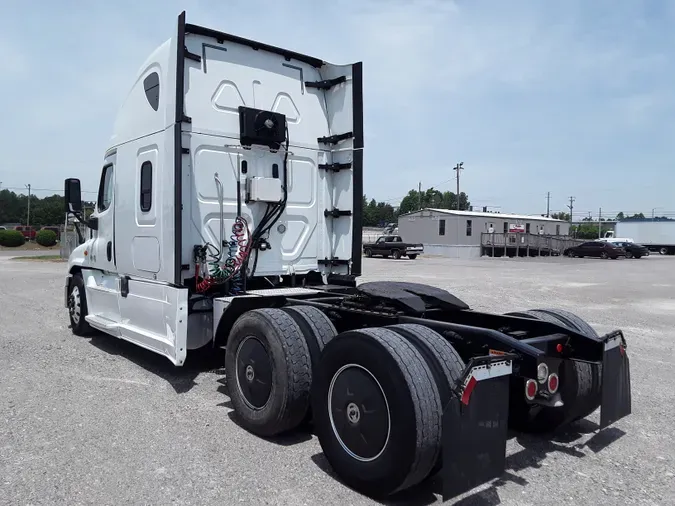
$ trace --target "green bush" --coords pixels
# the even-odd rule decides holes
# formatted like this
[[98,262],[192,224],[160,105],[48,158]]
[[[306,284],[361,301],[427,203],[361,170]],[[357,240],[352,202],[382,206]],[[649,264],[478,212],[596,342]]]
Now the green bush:
[[36,235],[36,242],[40,245],[46,247],[50,247],[56,244],[57,237],[55,232],[51,230],[39,230]]
[[20,231],[14,230],[0,230],[0,246],[11,247],[17,247],[22,245],[25,243],[25,239],[23,235]]

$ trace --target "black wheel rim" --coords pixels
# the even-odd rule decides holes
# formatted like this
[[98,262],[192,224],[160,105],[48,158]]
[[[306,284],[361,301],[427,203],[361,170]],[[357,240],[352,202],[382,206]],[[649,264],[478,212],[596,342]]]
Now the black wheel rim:
[[236,366],[237,386],[242,397],[249,407],[256,409],[264,408],[269,399],[272,387],[272,365],[266,350],[262,343],[256,337],[247,337],[242,341],[237,350],[236,357]]
[[381,456],[385,449],[389,440],[391,429],[391,419],[387,399],[379,382],[368,370],[357,364],[349,364],[340,368],[333,377],[328,392],[328,407],[330,420],[333,432],[337,440],[347,454],[358,461],[369,462]]

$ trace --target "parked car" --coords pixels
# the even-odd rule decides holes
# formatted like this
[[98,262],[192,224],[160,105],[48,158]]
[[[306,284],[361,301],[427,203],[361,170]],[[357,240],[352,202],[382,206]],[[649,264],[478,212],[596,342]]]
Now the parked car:
[[613,240],[609,240],[608,242],[616,246],[624,249],[626,258],[634,258],[638,259],[644,256],[649,256],[650,253],[648,248],[646,246],[632,242],[624,242]]
[[626,257],[626,251],[620,247],[608,242],[596,241],[590,241],[566,249],[564,253],[565,256],[576,257],[594,257],[606,259],[610,258],[615,259],[619,257]]
[[387,259],[390,256],[396,259],[406,256],[410,259],[415,259],[418,255],[423,253],[423,244],[413,244],[404,242],[400,236],[394,235],[389,236],[381,236],[373,243],[365,243],[363,246],[363,252],[367,257],[371,257],[375,255],[380,255]]
[[15,226],[14,229],[21,232],[26,240],[34,240],[36,235],[36,231],[33,227],[25,226]]

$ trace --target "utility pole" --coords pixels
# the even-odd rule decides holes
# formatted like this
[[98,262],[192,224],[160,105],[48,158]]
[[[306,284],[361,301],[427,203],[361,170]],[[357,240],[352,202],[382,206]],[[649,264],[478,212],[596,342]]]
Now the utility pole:
[[598,227],[598,238],[600,239],[602,235],[601,230],[602,230],[601,223],[602,225],[601,218],[601,208],[599,208]]
[[421,184],[421,180],[418,185],[419,204],[419,208],[421,211],[422,207],[422,199]]
[[457,202],[456,206],[458,211],[460,208],[460,171],[463,170],[463,162],[459,162],[453,169],[457,172],[456,176],[457,188],[456,199],[457,197]]
[[570,215],[569,223],[570,221],[570,227],[572,227],[573,219],[573,204],[575,200],[575,197],[571,196],[569,197],[570,201],[569,205],[567,207],[569,208],[570,212],[569,217]]
[[573,219],[573,204],[575,200],[575,197],[571,196],[568,198],[570,199],[570,203],[567,207],[569,208],[570,212],[570,223],[572,223]]
[[[27,184],[29,185],[24,185],[27,187],[28,191],[28,201],[27,220],[27,227],[30,227],[30,210],[31,190],[31,184]],[[30,233],[29,236],[30,238]]]
[[549,217],[550,217],[550,192],[551,191],[547,192],[547,212],[546,216]]

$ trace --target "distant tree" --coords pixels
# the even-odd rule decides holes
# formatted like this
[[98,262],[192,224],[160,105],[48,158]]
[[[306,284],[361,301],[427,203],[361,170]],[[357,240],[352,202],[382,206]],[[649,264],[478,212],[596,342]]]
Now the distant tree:
[[[457,195],[451,191],[442,192],[432,187],[424,191],[420,194],[417,190],[412,189],[408,193],[402,200],[398,210],[399,215],[409,213],[424,208],[456,209],[457,205]],[[460,210],[469,210],[470,204],[467,194],[462,191],[459,196],[459,203]]]
[[568,213],[562,212],[558,212],[556,213],[552,213],[550,218],[566,221],[571,221],[570,214]]
[[363,197],[363,226],[368,226],[372,227],[379,226],[383,226],[387,223],[395,222],[396,218],[395,209],[391,204],[384,202],[378,202],[374,199],[368,200],[365,194]]

